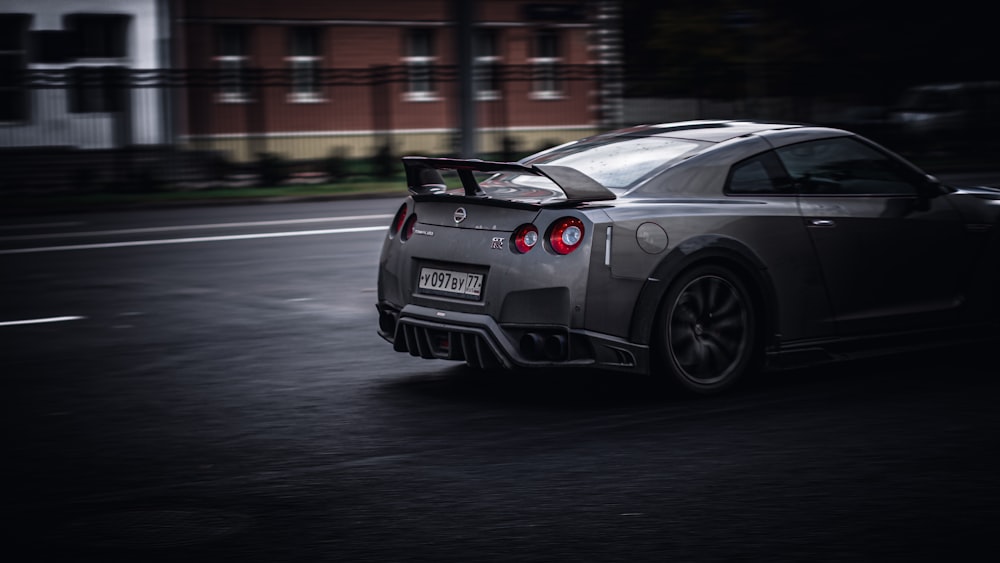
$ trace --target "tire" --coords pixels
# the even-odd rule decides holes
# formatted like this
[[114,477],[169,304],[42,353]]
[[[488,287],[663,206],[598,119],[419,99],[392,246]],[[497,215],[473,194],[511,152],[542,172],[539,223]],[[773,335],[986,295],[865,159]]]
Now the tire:
[[757,308],[747,284],[729,268],[714,264],[705,264],[693,268],[681,274],[669,288],[660,307],[653,343],[660,370],[670,383],[686,392],[704,395],[718,393],[729,388],[755,367],[759,338],[757,327]]

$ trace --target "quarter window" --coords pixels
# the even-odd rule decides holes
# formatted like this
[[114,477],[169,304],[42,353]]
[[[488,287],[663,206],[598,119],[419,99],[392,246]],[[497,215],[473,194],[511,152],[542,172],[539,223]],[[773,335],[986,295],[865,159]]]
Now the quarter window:
[[877,149],[853,138],[840,137],[807,142],[776,149],[777,154],[794,182],[797,191],[803,194],[832,195],[914,195],[919,192],[913,174],[897,160]]
[[736,193],[768,193],[774,191],[774,185],[763,164],[759,159],[754,160],[739,167],[734,170],[732,180],[730,186],[732,191]]
[[789,194],[794,193],[792,186],[778,158],[773,151],[768,151],[734,165],[726,186],[726,193],[735,194]]

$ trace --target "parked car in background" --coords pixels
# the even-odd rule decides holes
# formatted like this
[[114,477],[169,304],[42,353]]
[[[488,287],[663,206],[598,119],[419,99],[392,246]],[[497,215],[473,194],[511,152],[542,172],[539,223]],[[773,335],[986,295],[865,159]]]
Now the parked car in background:
[[761,367],[817,362],[863,353],[996,334],[1000,310],[1000,188],[945,186],[893,152],[844,129],[744,121],[697,121],[635,127],[587,138],[538,153],[517,163],[414,157],[403,158],[411,195],[402,203],[385,236],[378,273],[379,334],[401,352],[425,358],[463,361],[477,368],[597,368],[649,374],[694,393],[719,393]]
[[993,135],[1000,124],[1000,82],[964,82],[958,83],[920,85],[910,88],[904,92],[897,107],[891,113],[890,120],[905,135],[915,136],[925,142],[940,145],[951,145],[972,140],[973,142],[987,133]]

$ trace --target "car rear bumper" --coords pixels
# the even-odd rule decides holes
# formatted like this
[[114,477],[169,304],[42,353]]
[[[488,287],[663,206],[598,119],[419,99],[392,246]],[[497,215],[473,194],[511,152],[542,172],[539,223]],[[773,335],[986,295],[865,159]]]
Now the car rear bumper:
[[384,302],[377,305],[379,313],[379,335],[392,344],[395,350],[423,358],[463,361],[479,369],[499,369],[563,367],[597,368],[633,372],[648,372],[649,364],[648,347],[632,343],[617,337],[553,325],[506,324],[502,326],[488,315],[447,311],[411,304],[399,309]]

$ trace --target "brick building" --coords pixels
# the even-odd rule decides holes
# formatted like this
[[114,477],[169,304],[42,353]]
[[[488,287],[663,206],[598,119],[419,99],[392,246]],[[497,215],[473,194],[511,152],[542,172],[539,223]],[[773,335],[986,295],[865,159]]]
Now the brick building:
[[[175,0],[172,6],[174,62],[189,73],[190,81],[176,99],[179,140],[190,147],[223,151],[235,160],[249,160],[261,153],[275,153],[291,159],[316,159],[337,151],[349,157],[364,157],[387,145],[395,153],[451,154],[458,125],[459,97],[456,48],[455,0],[369,0],[362,2],[317,2],[306,0]],[[475,0],[472,47],[478,152],[488,154],[515,146],[522,150],[578,137],[605,127],[615,118],[616,91],[608,78],[616,68],[616,2],[554,0],[542,3],[519,0]]]

